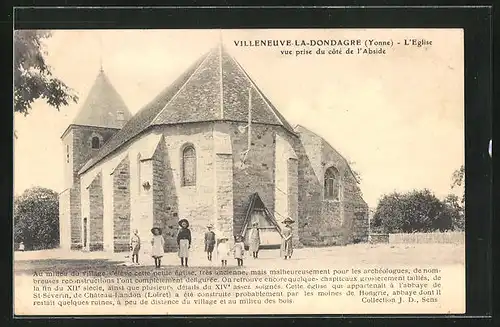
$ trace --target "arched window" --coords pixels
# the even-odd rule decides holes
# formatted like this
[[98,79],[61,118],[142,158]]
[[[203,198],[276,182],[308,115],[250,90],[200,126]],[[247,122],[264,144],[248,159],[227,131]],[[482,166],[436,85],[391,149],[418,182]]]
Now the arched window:
[[195,150],[193,146],[189,145],[184,148],[182,152],[182,186],[194,186],[196,183],[196,154]]
[[92,145],[92,149],[99,149],[100,147],[100,141],[99,137],[95,136],[93,137],[92,138],[92,142],[91,140]]
[[324,179],[324,197],[325,199],[334,200],[339,200],[340,196],[340,185],[339,174],[337,169],[333,167],[329,167],[325,172]]

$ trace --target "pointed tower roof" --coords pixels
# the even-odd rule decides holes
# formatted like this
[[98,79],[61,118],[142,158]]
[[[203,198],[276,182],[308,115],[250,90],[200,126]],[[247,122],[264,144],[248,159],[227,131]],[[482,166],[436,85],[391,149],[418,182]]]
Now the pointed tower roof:
[[99,153],[82,167],[81,174],[115,151],[134,137],[153,126],[195,122],[214,121],[233,121],[246,123],[248,119],[249,94],[251,91],[252,111],[252,122],[264,124],[281,126],[291,133],[295,134],[291,126],[265,96],[238,62],[219,44],[200,58],[192,65],[176,80],[148,104],[144,107],[118,132],[102,147]]
[[[101,67],[98,75],[96,79],[72,124],[75,125],[96,126],[97,127],[116,128],[118,129],[123,127],[123,121],[128,121],[132,116],[124,101],[113,86]],[[118,114],[121,113],[122,117]]]

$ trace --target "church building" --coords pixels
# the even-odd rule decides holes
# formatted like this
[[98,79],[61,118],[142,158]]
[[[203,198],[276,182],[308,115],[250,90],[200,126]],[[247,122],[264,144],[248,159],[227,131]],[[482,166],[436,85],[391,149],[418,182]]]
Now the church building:
[[202,251],[206,226],[213,223],[217,234],[233,240],[235,235],[245,235],[253,222],[258,221],[262,237],[262,246],[272,248],[280,245],[281,222],[287,217],[293,218],[293,240],[297,247],[304,246],[340,245],[365,241],[368,235],[368,206],[362,197],[358,182],[345,159],[321,137],[303,126],[292,127],[260,90],[243,68],[220,44],[203,56],[133,116],[102,69],[75,119],[61,136],[65,152],[64,191],[60,193],[60,244],[62,248],[113,252],[128,251],[132,230],[137,229],[146,250],[151,238],[151,228],[155,226],[162,228],[166,252],[175,251],[179,219],[189,219],[193,240],[192,249]]

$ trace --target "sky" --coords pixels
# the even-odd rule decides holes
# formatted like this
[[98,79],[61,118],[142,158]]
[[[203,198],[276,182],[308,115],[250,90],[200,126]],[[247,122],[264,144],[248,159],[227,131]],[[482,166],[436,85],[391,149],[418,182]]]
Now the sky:
[[[221,40],[227,49],[245,69],[267,97],[292,125],[301,124],[324,138],[349,161],[362,178],[360,186],[366,202],[373,208],[382,195],[392,192],[428,188],[441,198],[454,191],[450,189],[452,173],[464,163],[464,130],[463,37],[462,30],[408,30],[303,29],[302,30],[92,30],[54,31],[53,36],[45,42],[46,59],[54,74],[78,93],[80,101],[57,110],[42,101],[35,101],[29,116],[15,115],[13,124],[19,138],[14,140],[14,194],[19,194],[33,186],[42,186],[61,192],[63,184],[64,151],[60,137],[77,113],[96,77],[101,66],[133,114],[152,99],[196,60]],[[282,55],[280,47],[244,47],[235,45],[235,41],[256,39],[287,40],[336,39],[393,40],[393,47],[388,47],[386,55]],[[410,38],[431,41],[432,45],[417,47],[396,44]],[[310,47],[314,54],[318,47]]]

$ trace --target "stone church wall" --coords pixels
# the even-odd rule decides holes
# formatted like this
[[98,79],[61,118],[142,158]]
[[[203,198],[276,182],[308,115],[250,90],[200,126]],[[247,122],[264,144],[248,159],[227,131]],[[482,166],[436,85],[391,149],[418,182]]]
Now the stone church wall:
[[[162,166],[159,161],[155,161],[158,169],[156,172],[158,179],[161,175],[159,167],[163,167],[164,180],[163,187],[164,199],[157,198],[157,216],[162,212],[160,203],[163,203],[163,212],[167,212],[165,217],[157,219],[166,219],[167,224],[165,230],[169,232],[167,244],[170,244],[168,251],[177,251],[176,237],[179,229],[178,220],[185,218],[189,220],[192,237],[192,250],[197,251],[204,249],[204,234],[209,223],[214,223],[214,196],[216,189],[214,181],[214,160],[213,123],[202,123],[184,124],[165,126],[161,128],[164,139],[164,160]],[[196,153],[196,184],[192,186],[182,186],[182,152],[186,145],[192,145]]]
[[67,189],[59,194],[59,224],[60,242],[59,246],[63,249],[68,250],[71,248],[71,227],[70,222],[71,218],[70,209],[70,195],[71,189]]
[[89,195],[90,211],[88,220],[89,248],[90,251],[98,251],[103,250],[103,205],[102,174],[98,174],[94,180],[89,187]]
[[113,172],[113,210],[113,248],[114,252],[121,252],[129,250],[130,238],[131,235],[130,230],[130,164],[129,157],[126,157]]
[[[358,186],[345,161],[338,153],[319,137],[306,131],[300,131],[300,139],[279,126],[252,124],[251,146],[244,169],[240,165],[240,154],[247,149],[247,132],[237,128],[247,124],[231,122],[217,123],[206,122],[202,123],[161,126],[137,138],[82,176],[82,190],[89,185],[88,194],[89,202],[80,214],[103,218],[91,222],[96,235],[90,237],[91,244],[111,242],[114,252],[126,249],[132,229],[138,228],[147,254],[147,246],[151,237],[150,230],[153,225],[161,226],[166,242],[165,251],[177,251],[176,237],[179,229],[178,220],[184,218],[189,220],[193,239],[192,250],[197,251],[203,250],[203,236],[209,223],[215,224],[220,229],[235,235],[240,232],[246,212],[250,195],[258,191],[265,205],[279,222],[289,215],[296,220],[294,239],[297,246],[302,244],[312,246],[342,244],[359,241],[365,237],[367,229],[367,207],[363,200]],[[323,172],[330,166],[334,166],[339,170],[342,180],[342,201],[323,200]],[[196,186],[182,186],[182,151],[186,145],[192,145],[196,152]],[[109,179],[111,195],[109,199],[101,195],[105,176]],[[97,228],[102,228],[109,221],[112,240],[107,240]],[[218,145],[221,141],[228,143],[226,150]],[[150,188],[145,189],[146,182],[150,183]],[[77,239],[81,243],[81,232]],[[99,180],[100,189],[95,183]],[[81,230],[81,220],[78,225]]]
[[176,238],[178,227],[178,200],[175,187],[171,186],[175,185],[170,162],[170,158],[166,150],[164,137],[162,138],[152,158],[153,184],[152,182],[153,198],[153,210],[154,224],[161,227],[163,231],[163,236],[165,240],[165,252],[172,252],[177,250]]
[[298,227],[300,222],[300,218],[298,214],[298,160],[294,148],[298,138],[284,131],[277,130],[275,138],[275,158],[274,167],[275,183],[274,188],[275,200],[274,215],[281,227],[285,227],[281,222],[287,217],[292,218],[295,222],[293,230],[293,235],[292,239],[296,247],[302,246],[299,240],[299,232]]
[[251,148],[246,159],[245,168],[240,167],[240,163],[241,153],[247,149],[247,144],[248,136],[247,131],[242,132],[238,130],[238,126],[245,126],[245,123],[228,123],[220,127],[227,133],[231,135],[233,163],[233,179],[232,183],[233,197],[233,214],[234,224],[233,235],[237,234],[241,231],[250,197],[253,193],[258,192],[262,200],[270,212],[274,212],[274,184],[275,134],[278,127],[266,125],[252,124],[251,139]]
[[214,144],[215,166],[214,182],[216,190],[214,197],[214,223],[215,229],[219,236],[224,236],[231,239],[234,233],[233,206],[233,153],[232,148],[231,135],[220,131],[220,124],[215,124],[214,129]]
[[[91,191],[86,189],[99,174],[103,177],[102,185],[104,194],[103,200],[104,250],[114,251],[115,225],[115,200],[121,197],[115,197],[115,191],[118,191],[118,185],[115,181],[114,174],[124,160],[129,160],[129,191],[130,195],[128,207],[130,212],[129,227],[129,231],[137,227],[140,231],[140,236],[144,244],[143,254],[149,254],[148,246],[151,234],[150,230],[153,224],[153,220],[152,199],[151,192],[141,192],[139,185],[139,180],[144,181],[152,181],[152,169],[150,169],[150,160],[142,163],[141,176],[138,176],[138,156],[141,152],[144,158],[151,158],[152,154],[157,146],[161,136],[158,132],[153,132],[139,136],[118,151],[84,173],[81,177],[82,208],[81,213],[82,217],[90,216],[89,210],[92,210],[92,204],[87,202],[86,197],[86,193]],[[119,201],[123,205],[120,211],[125,212],[126,208],[121,199]]]
[[[75,125],[63,136],[64,156],[64,185],[69,195],[69,203],[66,198],[61,198],[61,205],[69,210],[69,222],[68,227],[70,231],[69,235],[60,235],[69,239],[71,249],[78,249],[82,247],[82,239],[81,190],[80,177],[77,172],[98,150],[92,149],[91,140],[93,136],[98,136],[103,144],[118,130],[114,129],[86,126],[79,126]],[[62,243],[67,244],[69,240],[62,240]]]
[[297,226],[300,222],[300,218],[298,215],[298,162],[297,158],[292,157],[287,159],[287,180],[288,178],[287,187],[287,197],[288,213],[289,217],[295,221],[295,227],[293,228],[293,232],[292,241],[295,247],[299,247],[303,245],[300,243],[299,230]]
[[[357,183],[349,169],[347,162],[325,141],[320,137],[309,131],[299,126],[296,130],[299,132],[301,141],[297,146],[296,150],[299,158],[299,215],[303,221],[300,222],[300,239],[303,244],[312,246],[331,245],[339,245],[364,240],[368,222],[367,212],[368,208],[361,196]],[[330,200],[324,199],[324,176],[326,169],[333,166],[338,170],[341,186],[340,196],[339,200]]]

